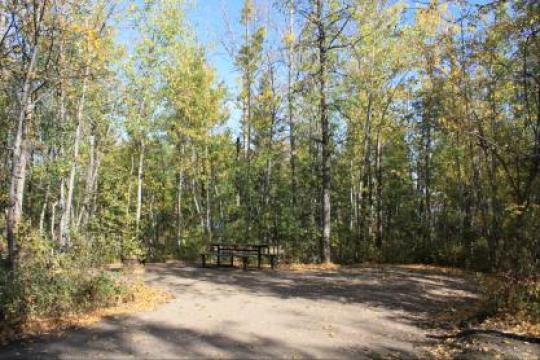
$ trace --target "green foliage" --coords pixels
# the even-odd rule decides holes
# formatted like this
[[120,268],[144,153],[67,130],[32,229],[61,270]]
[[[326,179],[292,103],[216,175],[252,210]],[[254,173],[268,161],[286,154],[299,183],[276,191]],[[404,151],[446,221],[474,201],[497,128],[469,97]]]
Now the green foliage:
[[67,252],[60,252],[54,243],[31,231],[21,230],[20,236],[25,240],[20,248],[18,269],[15,274],[8,272],[6,267],[0,267],[0,314],[5,325],[16,325],[28,319],[39,317],[54,317],[69,313],[76,313],[90,310],[99,307],[114,305],[126,294],[127,288],[118,274],[114,275],[97,269],[91,270],[88,263],[88,258],[75,248]]
[[540,278],[537,276],[519,277],[508,273],[500,276],[490,275],[481,276],[479,281],[483,296],[483,300],[486,307],[486,311],[491,315],[500,314],[506,314],[513,316],[520,320],[526,320],[534,324],[540,323]]
[[[280,2],[291,18],[287,27],[260,19],[256,2],[246,0],[239,16],[241,42],[229,59],[238,72],[239,88],[221,83],[209,60],[209,51],[191,33],[183,1],[159,0],[129,7],[138,33],[128,50],[115,43],[115,22],[108,18],[109,1],[81,1],[78,7],[59,0],[60,13],[47,1],[44,25],[66,29],[64,38],[42,30],[36,69],[32,70],[35,103],[25,113],[26,176],[11,176],[15,160],[12,148],[17,137],[21,86],[30,56],[19,56],[22,48],[30,52],[34,9],[13,1],[13,14],[24,27],[10,26],[0,56],[0,209],[9,211],[17,202],[8,189],[23,179],[21,214],[16,242],[21,250],[13,286],[4,287],[1,300],[13,308],[10,313],[47,313],[76,308],[90,297],[113,297],[112,280],[85,271],[130,256],[159,260],[180,257],[194,259],[209,242],[279,244],[285,260],[291,262],[318,262],[321,256],[322,181],[321,96],[324,92],[329,121],[332,257],[335,262],[428,262],[486,271],[509,271],[524,277],[538,272],[540,248],[540,123],[538,119],[538,8],[525,1],[495,2],[479,8],[469,2],[433,2],[407,10],[403,2],[378,2],[363,0],[327,0],[318,15],[316,1]],[[320,40],[326,43],[326,69],[320,68]],[[2,241],[0,250],[6,258],[6,245]],[[67,231],[70,243],[62,246]],[[0,231],[7,225],[2,215]],[[66,204],[71,189],[71,207]],[[284,44],[276,44],[285,33]]]
[[110,306],[118,304],[120,299],[124,298],[128,292],[128,288],[118,279],[118,275],[116,276],[107,272],[103,272],[93,277],[84,285],[86,286],[82,288],[82,292],[89,300],[89,305],[96,308]]
[[139,240],[135,237],[131,237],[133,238],[128,238],[123,240],[122,243],[122,256],[128,258],[134,257],[138,258],[142,258],[145,256],[145,252],[142,247],[142,245]]

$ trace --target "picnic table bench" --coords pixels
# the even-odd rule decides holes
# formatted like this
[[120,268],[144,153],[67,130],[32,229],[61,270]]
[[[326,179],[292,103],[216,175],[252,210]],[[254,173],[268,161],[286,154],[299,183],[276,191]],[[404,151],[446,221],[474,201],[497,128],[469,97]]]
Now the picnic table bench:
[[[272,269],[273,269],[275,264],[276,254],[270,252],[270,245],[254,244],[249,245],[227,244],[212,244],[207,248],[206,252],[201,253],[201,259],[202,267],[206,267],[207,261],[211,256],[215,257],[217,266],[234,266],[234,258],[240,259],[244,270],[247,270],[250,258],[257,258],[257,268],[261,268],[262,259],[267,258],[268,259]],[[231,261],[226,264],[222,263],[222,259],[227,259]]]

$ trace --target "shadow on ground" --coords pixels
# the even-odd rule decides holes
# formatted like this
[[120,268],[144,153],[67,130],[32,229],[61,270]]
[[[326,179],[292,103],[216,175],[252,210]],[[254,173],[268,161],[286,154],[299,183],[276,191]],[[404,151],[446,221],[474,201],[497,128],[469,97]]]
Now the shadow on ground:
[[[359,328],[370,338],[384,339],[384,341],[356,341],[353,346],[336,346],[330,339],[318,342],[308,349],[286,338],[254,332],[248,338],[240,336],[245,329],[231,321],[224,328],[210,327],[202,330],[195,325],[183,323],[181,319],[165,322],[152,314],[107,318],[94,327],[66,331],[65,335],[39,337],[0,349],[0,359],[12,358],[313,358],[317,355],[334,358],[422,358],[426,353],[409,349],[409,347],[397,346],[405,342],[413,343],[410,349],[426,345],[424,336],[406,337],[409,328],[434,329],[433,317],[451,307],[467,306],[476,299],[466,279],[397,267],[381,267],[352,268],[338,271],[287,272],[287,271],[242,271],[240,269],[183,267],[169,264],[151,264],[147,266],[147,281],[169,289],[173,294],[188,294],[193,302],[204,297],[205,301],[218,304],[227,293],[244,293],[251,302],[263,301],[262,297],[272,301],[299,300],[321,304],[322,302],[338,310],[349,305],[351,311],[383,311],[385,321],[396,325],[396,333],[386,333],[386,329],[375,324],[360,323],[351,315],[350,320],[346,313],[339,319],[351,321],[350,327]],[[278,311],[292,311],[291,320],[302,316],[313,317],[313,313],[304,313],[301,305],[292,310],[278,307]]]
[[[322,353],[331,353],[333,358],[378,359],[419,359],[418,354],[398,348],[383,346],[379,347],[361,346],[336,351],[322,346],[318,349],[302,350],[271,338],[259,336],[249,342],[239,341],[230,335],[222,333],[204,333],[176,326],[172,327],[153,322],[143,322],[130,316],[103,319],[100,327],[96,327],[69,330],[69,334],[59,334],[38,337],[0,349],[0,359],[97,359],[150,358],[156,359],[195,358],[199,359],[218,358],[246,359],[261,358],[267,359],[282,358],[314,358],[313,350]],[[146,340],[152,339],[153,346],[145,346],[137,341],[137,333],[145,332]]]
[[185,282],[180,283],[170,280],[180,278],[209,282],[219,286],[233,286],[252,295],[277,297],[283,299],[301,298],[310,300],[338,302],[344,304],[362,304],[372,307],[400,311],[404,320],[413,321],[415,325],[430,329],[433,323],[433,317],[447,310],[474,306],[478,299],[474,286],[469,279],[426,271],[389,266],[385,267],[371,267],[353,268],[336,271],[311,271],[303,272],[281,271],[242,271],[236,268],[221,268],[173,267],[160,264],[151,264],[148,269],[156,275],[150,278],[150,282],[168,286],[180,290],[186,286]]

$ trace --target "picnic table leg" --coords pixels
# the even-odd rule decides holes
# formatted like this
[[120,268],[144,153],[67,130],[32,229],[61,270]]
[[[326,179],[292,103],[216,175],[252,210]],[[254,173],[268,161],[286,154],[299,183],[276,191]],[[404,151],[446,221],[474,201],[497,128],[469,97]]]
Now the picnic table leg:
[[262,268],[261,267],[261,249],[262,248],[258,247],[258,269]]
[[206,267],[206,254],[201,254],[201,260],[203,269],[204,268]]
[[243,271],[247,271],[248,258],[249,257],[245,256],[243,258],[242,256],[243,266]]
[[271,269],[274,269],[274,261],[275,257],[272,255],[271,257],[270,255]]
[[231,264],[230,262],[231,267],[234,267],[234,255],[231,255]]

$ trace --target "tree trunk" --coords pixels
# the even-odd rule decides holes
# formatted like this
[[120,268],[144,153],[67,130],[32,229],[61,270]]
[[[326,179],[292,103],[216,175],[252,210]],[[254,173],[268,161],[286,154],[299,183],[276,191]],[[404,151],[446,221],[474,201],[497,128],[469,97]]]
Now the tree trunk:
[[212,230],[211,207],[211,190],[210,192],[211,183],[210,185],[211,175],[210,162],[208,150],[208,145],[205,145],[205,156],[206,164],[205,168],[206,170],[206,184],[205,188],[206,200],[206,208],[205,217],[206,227],[207,243],[211,243],[212,239]]
[[205,217],[203,213],[202,212],[200,204],[197,193],[197,189],[195,180],[193,177],[192,182],[192,187],[193,199],[195,207],[195,209],[200,220],[201,232],[204,241],[204,235],[206,231],[205,228]]
[[137,238],[139,237],[142,202],[142,192],[144,171],[144,167],[145,145],[144,140],[140,139],[140,146],[139,163],[138,167],[137,186],[137,196],[136,215],[135,219],[136,229],[136,234]]
[[355,220],[357,219],[356,208],[356,198],[357,200],[355,185],[354,167],[352,157],[349,161],[350,184],[349,189],[349,231],[352,236],[355,226]]
[[17,267],[17,250],[15,234],[23,213],[24,188],[26,177],[26,167],[28,154],[27,129],[32,120],[33,110],[33,105],[31,96],[30,83],[31,72],[33,71],[37,50],[35,50],[34,55],[30,63],[27,76],[21,97],[21,108],[18,118],[12,156],[12,168],[10,177],[9,200],[6,223],[9,262],[14,273]]
[[47,186],[46,191],[41,210],[40,214],[39,227],[39,232],[43,237],[45,230],[45,217],[48,203],[49,199],[50,189],[51,184],[49,179]]
[[325,263],[331,262],[330,244],[331,226],[331,210],[330,187],[331,180],[330,165],[330,134],[328,114],[328,107],[326,97],[326,93],[327,51],[325,27],[323,23],[323,0],[317,0],[316,5],[316,15],[318,22],[318,33],[319,71],[319,85],[320,107],[321,141],[322,152],[321,165],[322,204],[321,225],[322,236],[321,243],[321,261]]
[[93,186],[91,190],[91,196],[90,203],[88,211],[88,220],[92,219],[96,213],[97,207],[98,191],[98,187],[100,172],[100,167],[103,155],[96,147],[95,162],[95,170],[93,176]]
[[366,118],[364,126],[364,134],[362,147],[363,157],[362,169],[359,177],[360,181],[359,185],[358,198],[357,202],[360,209],[358,212],[359,217],[357,223],[360,240],[365,242],[369,240],[368,230],[370,227],[370,217],[368,203],[370,183],[371,156],[371,131],[372,109],[372,97],[370,92],[368,95],[368,101],[366,114]]
[[380,126],[377,132],[377,151],[376,168],[377,184],[376,191],[377,195],[376,224],[376,245],[378,249],[382,249],[383,239],[383,197],[382,167],[383,145],[381,135],[381,131]]
[[133,174],[135,166],[135,160],[133,154],[131,154],[131,165],[128,180],[128,187],[127,191],[126,208],[125,213],[127,218],[129,219],[131,204],[131,193],[133,184],[132,179]]
[[289,12],[289,28],[290,44],[288,44],[288,58],[287,91],[288,118],[289,126],[289,142],[290,148],[289,150],[291,178],[291,198],[293,214],[296,204],[296,196],[297,198],[296,189],[297,186],[296,181],[296,154],[295,131],[293,88],[294,62],[294,46],[293,42],[294,32],[294,0],[291,0]]
[[56,237],[55,229],[56,215],[56,209],[58,202],[59,201],[55,201],[51,206],[51,210],[50,229],[50,234],[52,239],[55,239]]
[[77,124],[74,141],[73,152],[73,157],[69,176],[66,201],[64,211],[62,215],[60,229],[61,233],[60,242],[62,246],[70,246],[70,231],[73,201],[73,197],[75,186],[75,180],[79,158],[79,148],[82,135],[82,131],[84,118],[84,110],[89,72],[90,67],[86,65],[84,74],[81,97],[79,101],[77,112]]
[[431,100],[428,100],[429,103],[424,111],[422,122],[423,142],[423,154],[422,158],[423,176],[423,213],[424,235],[425,245],[428,249],[432,249],[432,227],[431,204],[431,154],[432,132],[431,116],[432,108]]
[[34,31],[32,35],[34,43],[24,74],[24,79],[20,93],[20,106],[15,129],[12,157],[12,166],[10,175],[9,198],[9,202],[6,221],[6,234],[8,246],[8,251],[9,261],[13,274],[17,271],[17,250],[15,234],[23,213],[24,187],[26,177],[27,147],[27,130],[33,115],[33,104],[32,97],[33,93],[32,84],[34,77],[39,47],[41,28],[47,3],[45,1],[40,8],[39,4],[34,10]]
[[182,239],[183,214],[182,211],[183,193],[183,189],[184,175],[183,170],[180,170],[177,181],[177,191],[176,214],[176,244],[178,250],[182,249],[183,244]]
[[90,216],[91,207],[91,203],[96,186],[97,176],[97,167],[96,144],[96,139],[93,128],[92,133],[89,137],[89,149],[88,151],[89,161],[87,169],[85,184],[85,188],[83,197],[82,206],[79,212],[79,218],[78,216],[77,226],[81,226],[84,228],[88,223]]

